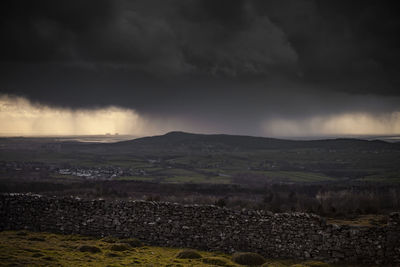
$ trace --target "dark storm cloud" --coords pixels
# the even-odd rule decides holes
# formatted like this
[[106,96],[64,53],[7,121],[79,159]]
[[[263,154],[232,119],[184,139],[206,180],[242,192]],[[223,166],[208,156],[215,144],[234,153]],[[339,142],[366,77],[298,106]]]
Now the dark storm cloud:
[[53,1],[43,1],[36,3],[29,1],[15,1],[2,9],[5,14],[0,24],[6,45],[1,52],[2,66],[2,90],[6,90],[51,103],[72,105],[96,104],[100,105],[108,103],[126,105],[125,100],[136,106],[144,106],[155,99],[148,99],[147,95],[167,95],[163,100],[168,103],[168,96],[173,97],[178,93],[190,97],[191,93],[186,91],[199,82],[203,84],[202,93],[206,97],[215,90],[221,90],[218,80],[236,81],[271,78],[296,75],[297,69],[297,55],[286,39],[285,33],[270,21],[267,16],[257,14],[253,3],[246,1],[119,1],[104,0],[97,1],[70,1],[58,4]]
[[317,81],[351,79],[364,80],[367,73],[377,81],[395,83],[399,64],[399,20],[397,16],[399,9],[394,5],[372,1],[345,1],[279,0],[257,1],[236,0],[140,1],[119,0],[81,1],[33,1],[15,0],[2,3],[1,33],[4,39],[1,59],[5,61],[67,61],[100,63],[154,73],[170,74],[195,73],[201,72],[227,76],[280,73],[303,76],[306,80]]
[[286,1],[287,5],[282,5],[280,1],[272,1],[259,1],[259,8],[260,12],[267,14],[272,21],[281,27],[298,54],[301,67],[305,79],[318,82],[325,81],[344,81],[350,85],[343,87],[347,90],[358,92],[398,94],[399,79],[397,74],[400,69],[400,36],[399,6],[387,1],[326,1],[292,0]]
[[33,2],[29,1],[16,1],[2,9],[4,13],[1,25],[3,35],[6,40],[1,59],[8,61],[81,61],[160,74],[204,73],[209,74],[224,74],[229,76],[241,74],[263,73],[269,68],[285,66],[291,67],[297,56],[285,39],[284,33],[269,21],[268,17],[255,15],[253,5],[243,1],[153,1],[104,1],[70,1],[59,4],[52,1]]
[[101,28],[109,23],[116,11],[113,2],[108,0],[92,1],[53,1],[49,0],[39,1],[32,1],[16,0],[14,1],[3,1],[1,4],[1,29],[3,44],[1,59],[5,61],[35,61],[62,60],[73,59],[74,54],[76,38],[81,35],[86,35],[96,28]]
[[[223,124],[242,129],[254,127],[262,118],[278,116],[298,117],[341,112],[366,111],[376,113],[398,111],[400,56],[398,8],[388,2],[368,1],[256,0],[168,0],[132,0],[40,1],[16,0],[1,2],[0,30],[2,41],[0,53],[0,92],[25,96],[31,100],[57,106],[86,107],[117,105],[132,108],[143,114],[155,115],[170,114],[215,124]],[[377,96],[376,101],[371,100],[370,95]]]

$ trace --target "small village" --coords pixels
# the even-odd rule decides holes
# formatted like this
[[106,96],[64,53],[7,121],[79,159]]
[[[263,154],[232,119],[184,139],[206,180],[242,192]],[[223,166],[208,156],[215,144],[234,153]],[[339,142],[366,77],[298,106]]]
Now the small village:
[[141,169],[123,168],[115,166],[99,167],[87,167],[87,168],[75,166],[67,167],[61,167],[56,165],[39,163],[37,162],[0,161],[0,172],[5,175],[10,174],[14,174],[19,173],[24,174],[28,173],[32,174],[32,177],[39,173],[43,176],[47,174],[51,176],[54,175],[58,178],[65,177],[70,177],[72,176],[85,179],[98,180],[109,180],[120,177],[125,176],[144,176],[147,174],[145,170]]

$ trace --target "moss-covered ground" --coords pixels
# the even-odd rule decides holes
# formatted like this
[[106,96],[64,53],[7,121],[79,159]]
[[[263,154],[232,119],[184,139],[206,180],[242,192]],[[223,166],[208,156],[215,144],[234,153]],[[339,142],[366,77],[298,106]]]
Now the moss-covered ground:
[[[232,260],[232,256],[227,254],[201,251],[195,251],[202,257],[190,259],[178,256],[186,253],[181,253],[183,249],[148,246],[131,247],[122,241],[114,238],[107,238],[99,239],[76,235],[62,235],[47,233],[40,233],[24,231],[5,231],[0,233],[0,266],[115,266],[244,266],[236,264]],[[332,266],[325,263],[312,261],[304,262],[297,262],[290,260],[267,260],[263,267],[308,266],[314,266],[327,267]],[[124,247],[124,249],[115,249],[115,247]]]

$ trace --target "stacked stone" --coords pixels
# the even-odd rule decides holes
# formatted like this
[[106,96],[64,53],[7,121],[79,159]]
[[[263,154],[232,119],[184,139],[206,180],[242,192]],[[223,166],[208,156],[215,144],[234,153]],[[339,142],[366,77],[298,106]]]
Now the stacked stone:
[[164,203],[140,201],[117,201],[91,200],[75,198],[61,198],[24,194],[0,195],[0,230],[16,230],[23,229],[68,234],[80,234],[101,237],[110,235],[120,237],[135,237],[151,245],[178,247],[189,247],[205,250],[222,251],[230,253],[237,251],[247,251],[256,252],[271,258],[313,259],[334,262],[393,263],[400,261],[400,217],[398,212],[390,216],[388,227],[367,227],[341,226],[326,224],[325,220],[317,215],[302,213],[284,213],[274,214],[270,212],[247,210],[236,211],[209,205],[182,205],[174,203]]
[[386,245],[385,256],[390,259],[392,259],[393,262],[400,263],[400,212],[390,213],[388,224],[386,238]]

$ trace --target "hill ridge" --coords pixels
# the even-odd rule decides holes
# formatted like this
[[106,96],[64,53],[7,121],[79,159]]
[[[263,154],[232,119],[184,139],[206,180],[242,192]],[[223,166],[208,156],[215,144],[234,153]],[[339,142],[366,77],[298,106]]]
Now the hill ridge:
[[400,150],[400,145],[396,143],[391,143],[380,140],[365,140],[354,138],[341,138],[313,140],[299,140],[283,139],[268,137],[242,135],[220,134],[204,134],[192,133],[181,131],[172,131],[162,135],[149,136],[110,144],[108,145],[112,147],[127,148],[145,148],[159,150],[196,150],[211,149],[221,151],[245,151],[269,149],[289,149],[310,148],[333,149],[343,149],[354,148],[360,150],[392,149],[396,150]]

